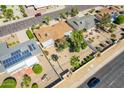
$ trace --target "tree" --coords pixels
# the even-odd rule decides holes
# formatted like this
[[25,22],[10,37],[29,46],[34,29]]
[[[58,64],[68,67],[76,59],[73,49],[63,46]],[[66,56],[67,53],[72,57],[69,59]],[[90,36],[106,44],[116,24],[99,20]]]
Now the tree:
[[58,65],[62,71],[64,71],[60,64],[59,63],[58,59],[59,59],[58,55],[56,54],[52,54],[51,57],[53,61],[57,62]]
[[[80,51],[81,45],[84,41],[84,40],[83,36],[82,31],[73,31],[71,34],[71,43],[73,43],[69,45],[73,45],[70,47],[72,48],[74,49],[74,52],[79,52]],[[72,47],[72,46],[73,46],[74,47]]]
[[5,12],[7,8],[7,6],[5,5],[1,5],[0,7],[1,7],[3,12]]
[[67,10],[65,13],[67,17],[70,15],[70,14]]
[[64,19],[68,18],[67,17],[65,13],[60,13],[60,18]]
[[75,7],[76,8],[72,8],[71,11],[71,15],[72,17],[76,16],[79,12],[77,8]]
[[70,62],[70,63],[72,67],[77,69],[78,68],[79,68],[81,64],[80,61],[79,56],[72,56]]
[[66,48],[68,47],[68,43],[66,39],[66,37],[61,38],[63,39],[59,39],[55,40],[55,46],[57,51],[61,51]]
[[42,66],[38,64],[35,64],[32,69],[35,74],[40,74],[43,70]]
[[81,48],[84,49],[87,47],[87,43],[85,42],[84,41],[81,45]]
[[44,17],[44,21],[48,26],[49,24],[49,22],[51,18],[49,17],[51,16],[46,16]]
[[4,12],[4,16],[8,19],[11,20],[13,17],[13,10],[12,9],[8,9]]
[[7,77],[2,83],[2,85],[0,85],[0,88],[15,88],[17,84],[16,79],[12,77]]
[[119,15],[115,20],[114,23],[119,24],[120,24],[124,23],[124,14]]

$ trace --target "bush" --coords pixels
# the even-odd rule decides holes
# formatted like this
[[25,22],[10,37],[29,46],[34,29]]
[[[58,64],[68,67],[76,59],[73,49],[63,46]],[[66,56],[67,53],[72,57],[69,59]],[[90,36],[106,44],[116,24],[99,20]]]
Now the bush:
[[17,83],[15,79],[11,77],[7,78],[3,81],[1,86],[0,87],[1,88],[15,88]]
[[50,53],[46,50],[44,50],[45,55],[48,56],[49,54]]
[[24,87],[29,87],[29,86],[31,82],[31,77],[26,74],[23,76],[23,81],[21,85],[26,86]]
[[35,64],[32,69],[33,70],[35,74],[40,74],[43,70],[41,66],[42,65],[36,64]]
[[87,47],[87,42],[86,44],[85,42],[81,44],[81,48],[84,49]]
[[22,11],[23,17],[27,17],[28,16],[25,12],[25,10],[23,6],[21,5],[19,5],[20,11],[21,13]]
[[94,58],[94,56],[90,55],[88,56],[85,58],[84,57],[84,61],[88,62]]
[[37,83],[33,83],[31,87],[32,88],[38,88],[38,84]]
[[115,20],[114,23],[119,24],[120,24],[124,23],[124,14],[119,15]]
[[29,39],[34,39],[34,36],[32,32],[30,31],[32,30],[27,30],[26,33]]

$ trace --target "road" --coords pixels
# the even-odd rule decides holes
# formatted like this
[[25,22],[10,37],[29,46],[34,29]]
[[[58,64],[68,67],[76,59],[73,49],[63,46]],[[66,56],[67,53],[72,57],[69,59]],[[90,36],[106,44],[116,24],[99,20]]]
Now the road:
[[0,26],[0,37],[1,37],[5,35],[19,31],[30,27],[33,25],[37,24],[42,23],[44,16],[50,16],[52,19],[57,18],[58,18],[60,13],[68,11],[70,11],[72,7],[77,7],[78,10],[81,11],[91,8],[98,6],[99,5],[85,5],[71,6],[67,5],[66,7],[65,5],[65,8],[61,10],[46,14],[43,15],[39,17],[32,17],[20,20],[15,21],[5,25]]
[[100,83],[95,87],[98,88],[124,88],[124,52],[123,52],[120,54],[106,65],[93,75],[82,84],[78,87],[81,88],[87,88],[87,83],[92,77],[96,77],[100,79]]

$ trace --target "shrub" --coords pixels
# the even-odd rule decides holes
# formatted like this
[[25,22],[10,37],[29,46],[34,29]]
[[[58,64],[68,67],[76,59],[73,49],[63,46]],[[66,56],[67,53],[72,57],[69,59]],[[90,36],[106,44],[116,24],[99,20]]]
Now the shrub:
[[115,20],[114,23],[119,24],[120,24],[124,23],[124,14],[119,15]]
[[81,44],[81,48],[84,49],[87,47],[87,42],[86,44],[85,42]]
[[22,85],[26,87],[30,87],[29,86],[31,82],[31,77],[26,74],[23,76],[23,80]]
[[15,88],[17,83],[15,79],[11,77],[6,78],[4,81],[3,81],[1,86],[0,87],[3,88]]
[[34,36],[32,32],[30,31],[32,30],[27,30],[26,33],[29,39],[34,39]]
[[38,84],[37,83],[33,83],[31,87],[32,88],[38,88]]
[[42,65],[36,64],[35,64],[32,69],[33,70],[35,74],[40,74],[43,70],[41,66]]
[[94,58],[94,56],[90,55],[88,56],[85,58],[84,57],[84,61],[88,62]]

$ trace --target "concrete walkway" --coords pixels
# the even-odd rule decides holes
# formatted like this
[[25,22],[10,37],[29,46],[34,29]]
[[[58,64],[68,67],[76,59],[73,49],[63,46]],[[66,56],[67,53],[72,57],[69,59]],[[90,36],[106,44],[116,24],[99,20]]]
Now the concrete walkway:
[[55,88],[63,88],[72,87],[76,87],[78,86],[87,79],[91,76],[106,64],[115,57],[123,51],[124,51],[124,46],[123,48],[124,44],[124,40],[121,41],[110,48],[104,52],[101,56],[96,58],[82,67],[71,75],[70,77],[67,77],[61,82],[56,85]]

